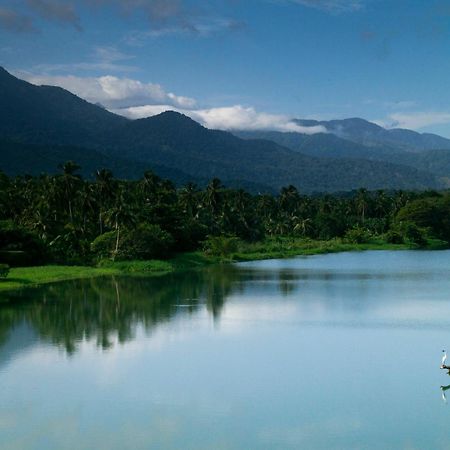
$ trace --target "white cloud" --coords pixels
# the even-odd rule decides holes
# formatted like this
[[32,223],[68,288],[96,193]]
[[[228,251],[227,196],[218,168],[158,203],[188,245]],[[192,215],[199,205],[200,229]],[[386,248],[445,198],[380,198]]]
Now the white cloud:
[[192,108],[195,104],[195,100],[188,97],[180,96],[170,92],[166,92],[159,84],[149,83],[144,83],[140,81],[127,78],[120,78],[110,75],[99,77],[80,77],[69,75],[65,76],[43,75],[36,75],[28,73],[18,73],[20,77],[34,84],[39,85],[43,84],[60,86],[88,101],[94,103],[100,103],[108,108],[126,108],[132,106],[147,104],[152,105],[158,105],[163,104],[178,108]]
[[298,125],[292,122],[290,116],[262,112],[258,112],[254,108],[237,105],[226,107],[220,107],[205,109],[196,109],[174,108],[169,105],[145,105],[113,110],[117,113],[132,119],[137,119],[152,116],[168,110],[175,110],[186,115],[199,122],[206,127],[211,129],[232,130],[271,130],[287,132],[296,132],[308,134],[325,133],[326,129],[322,126],[306,127]]
[[450,123],[450,112],[441,112],[429,111],[427,112],[399,112],[390,114],[387,118],[375,121],[377,124],[386,128],[402,128],[415,130],[430,126]]
[[[210,129],[233,130],[273,130],[287,132],[296,132],[308,134],[327,133],[325,127],[321,126],[305,127],[292,122],[292,117],[281,114],[274,114],[258,111],[254,108],[240,105],[206,108],[197,108],[195,99],[166,91],[161,85],[153,83],[144,83],[138,80],[109,75],[98,77],[82,77],[71,75],[38,75],[27,72],[14,72],[18,76],[35,85],[54,85],[62,87],[82,98],[92,103],[99,103],[115,113],[134,119],[149,117],[165,111],[172,110],[185,114]],[[105,62],[113,62],[118,58],[122,59],[123,55],[109,48],[99,50]]]
[[[136,71],[137,67],[129,64],[128,61],[134,59],[136,56],[123,53],[114,47],[108,46],[96,46],[92,51],[87,61],[77,62],[66,64],[43,64],[37,65],[32,68],[32,72],[48,75],[57,72],[65,72],[90,71],[113,72],[129,72]],[[18,76],[22,76],[24,78],[33,74],[22,72],[17,72]]]
[[334,13],[351,12],[357,11],[363,8],[365,0],[285,0],[291,3],[299,4],[308,7],[310,7]]
[[229,107],[222,107],[200,110],[192,112],[209,128],[220,129],[233,129],[258,130],[260,129],[296,132],[311,134],[322,132],[326,132],[325,128],[320,126],[316,127],[302,127],[292,122],[290,117],[283,115],[271,114],[263,112],[257,112],[253,107],[244,107],[240,105],[236,105]]
[[161,25],[145,31],[132,31],[124,38],[124,42],[133,46],[140,46],[144,45],[146,40],[151,39],[159,38],[167,36],[186,35],[190,35],[202,38],[206,38],[219,33],[224,32],[240,30],[245,28],[245,23],[236,20],[225,18],[215,18],[207,17],[198,19],[194,22],[190,23],[181,23]]

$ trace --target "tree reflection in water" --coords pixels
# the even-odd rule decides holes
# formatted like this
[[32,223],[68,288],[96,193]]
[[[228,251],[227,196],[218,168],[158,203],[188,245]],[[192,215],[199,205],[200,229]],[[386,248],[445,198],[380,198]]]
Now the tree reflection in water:
[[181,314],[192,314],[204,305],[214,320],[218,320],[225,301],[235,287],[239,286],[239,270],[232,266],[210,267],[202,270],[149,278],[141,277],[117,277],[97,278],[58,283],[10,294],[2,299],[4,303],[0,307],[0,346],[4,343],[13,327],[25,323],[38,333],[42,340],[61,346],[70,354],[76,352],[78,342],[85,340],[96,340],[98,346],[104,349],[110,348],[115,339],[121,343],[132,340],[137,325],[141,325],[149,332],[160,323],[166,322]]

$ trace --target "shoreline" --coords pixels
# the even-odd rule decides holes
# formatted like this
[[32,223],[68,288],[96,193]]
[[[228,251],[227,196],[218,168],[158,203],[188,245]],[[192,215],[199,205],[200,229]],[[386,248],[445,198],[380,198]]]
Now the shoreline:
[[[43,266],[11,268],[8,278],[0,279],[0,293],[5,294],[19,290],[56,282],[105,276],[125,275],[157,277],[180,271],[197,269],[208,265],[272,259],[284,259],[299,256],[307,256],[339,252],[381,250],[409,250],[420,249],[416,246],[408,244],[391,244],[381,241],[359,244],[345,243],[340,240],[320,241],[305,241],[293,239],[281,239],[270,245],[266,242],[251,244],[247,244],[245,248],[228,256],[216,256],[208,255],[200,251],[180,254],[167,260],[129,261],[102,261],[99,265],[93,266],[47,265]],[[442,250],[449,247],[441,241],[432,241],[422,250]]]

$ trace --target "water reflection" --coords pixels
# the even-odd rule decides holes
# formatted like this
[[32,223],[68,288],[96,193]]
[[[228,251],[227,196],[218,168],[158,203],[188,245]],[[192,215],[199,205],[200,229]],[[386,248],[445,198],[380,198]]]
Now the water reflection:
[[450,389],[450,385],[446,385],[448,386],[440,386],[442,398],[445,404],[446,403],[447,405],[447,400],[445,392],[449,389]]
[[218,319],[225,300],[231,291],[233,282],[236,278],[236,269],[230,266],[156,278],[118,277],[89,279],[54,284],[10,295],[2,300],[10,300],[0,307],[0,345],[5,343],[12,329],[26,323],[44,340],[62,347],[70,354],[76,351],[78,342],[85,340],[96,340],[98,346],[109,349],[115,337],[120,344],[133,339],[136,325],[141,323],[149,333],[158,323],[167,322],[179,314],[191,314],[199,310],[200,305],[204,305],[214,319]]
[[[442,310],[443,302],[447,310],[447,295],[450,285],[440,283],[443,294],[441,300],[439,290],[435,290],[433,302],[424,303],[422,296],[428,293],[430,271],[418,276],[417,271],[390,270],[380,273],[365,267],[327,270],[316,267],[306,268],[304,260],[294,260],[298,268],[292,267],[292,260],[288,260],[285,267],[274,267],[264,261],[254,268],[246,264],[210,267],[203,270],[152,278],[138,277],[108,277],[59,283],[0,296],[0,349],[8,339],[12,329],[26,325],[42,340],[64,348],[70,355],[76,351],[78,343],[84,340],[94,341],[103,349],[111,348],[114,342],[124,343],[134,338],[136,326],[141,324],[148,334],[160,323],[167,322],[180,315],[193,315],[203,307],[218,324],[225,304],[233,296],[247,299],[239,307],[245,314],[244,318],[231,309],[227,320],[262,320],[260,312],[264,306],[274,311],[283,307],[279,302],[280,296],[291,306],[289,320],[296,324],[313,325],[318,322],[348,326],[397,327],[404,326],[435,327],[448,325]],[[273,315],[266,316],[264,320],[275,320]],[[439,320],[435,316],[438,310]]]
[[[440,353],[450,340],[450,253],[433,253],[425,264],[427,253],[351,254],[218,267],[160,278],[118,277],[67,282],[5,296],[0,312],[0,432],[3,450],[22,448],[37,450],[151,448],[318,449],[447,448],[449,409],[441,406],[448,398],[447,374],[439,369]],[[414,370],[404,371],[410,364],[414,354]]]

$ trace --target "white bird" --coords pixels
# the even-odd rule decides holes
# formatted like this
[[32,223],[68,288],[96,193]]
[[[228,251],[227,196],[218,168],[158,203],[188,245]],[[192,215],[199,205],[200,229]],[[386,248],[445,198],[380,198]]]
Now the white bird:
[[447,354],[445,350],[442,351],[444,354],[442,358],[442,366],[444,366],[447,358]]

